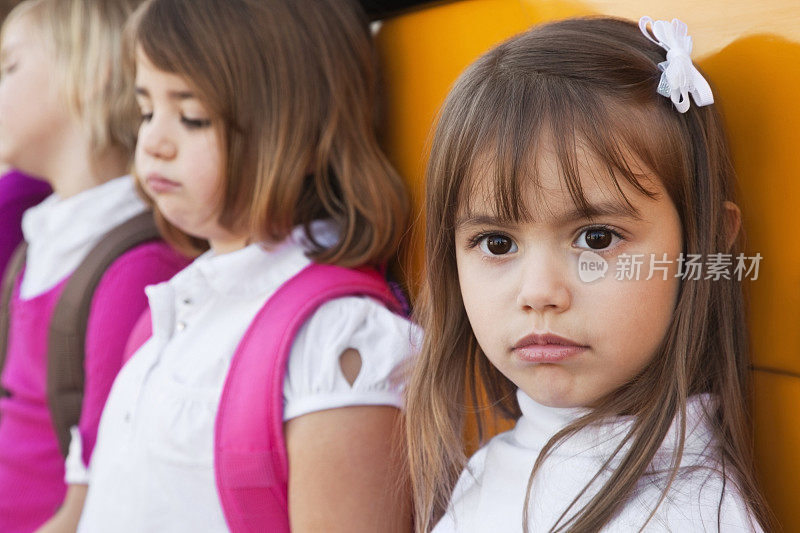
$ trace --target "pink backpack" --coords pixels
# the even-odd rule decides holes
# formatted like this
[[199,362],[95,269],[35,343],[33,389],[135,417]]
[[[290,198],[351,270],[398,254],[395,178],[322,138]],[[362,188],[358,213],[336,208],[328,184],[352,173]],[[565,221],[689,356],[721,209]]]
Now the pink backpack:
[[[347,296],[368,296],[379,301],[398,314],[406,314],[402,304],[394,294],[383,276],[373,270],[357,270],[328,265],[311,264],[280,287],[257,314],[235,351],[222,393],[215,426],[215,468],[217,488],[228,525],[232,532],[290,531],[287,500],[288,462],[283,430],[283,383],[287,361],[298,330],[322,304],[332,299]],[[149,310],[142,317],[131,335],[126,356],[127,360],[151,335],[151,320]]]

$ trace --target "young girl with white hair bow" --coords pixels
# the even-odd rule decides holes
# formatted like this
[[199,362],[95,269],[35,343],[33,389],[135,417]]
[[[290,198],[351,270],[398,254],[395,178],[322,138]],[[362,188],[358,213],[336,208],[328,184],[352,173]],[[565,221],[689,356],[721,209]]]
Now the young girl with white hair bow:
[[[420,532],[481,531],[758,531],[771,529],[771,517],[754,475],[747,403],[749,368],[741,284],[737,277],[687,276],[682,260],[688,255],[737,257],[740,214],[734,200],[734,177],[724,131],[708,82],[690,61],[691,42],[682,23],[642,19],[641,25],[610,18],[586,18],[541,25],[498,46],[471,65],[456,83],[441,113],[432,147],[427,186],[427,278],[419,307],[426,338],[410,383],[407,407],[410,462]],[[514,428],[493,438],[466,461],[461,442],[466,412],[479,413],[479,435],[488,405],[517,420]],[[636,255],[658,261],[658,269],[643,267],[637,277],[628,268]]]

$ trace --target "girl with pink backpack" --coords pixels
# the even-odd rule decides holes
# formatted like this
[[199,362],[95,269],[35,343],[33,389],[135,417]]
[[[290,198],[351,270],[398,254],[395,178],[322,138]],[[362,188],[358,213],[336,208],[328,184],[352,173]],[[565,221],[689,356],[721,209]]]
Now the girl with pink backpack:
[[136,93],[142,116],[135,163],[138,183],[153,203],[165,234],[188,248],[207,241],[211,249],[171,280],[147,289],[150,311],[129,343],[133,354],[115,382],[102,418],[79,531],[339,531],[397,531],[410,529],[409,499],[402,471],[400,372],[418,334],[379,270],[393,256],[408,219],[405,187],[379,148],[374,134],[376,87],[375,61],[366,19],[356,3],[335,0],[151,0],[130,20],[129,54],[135,63]]

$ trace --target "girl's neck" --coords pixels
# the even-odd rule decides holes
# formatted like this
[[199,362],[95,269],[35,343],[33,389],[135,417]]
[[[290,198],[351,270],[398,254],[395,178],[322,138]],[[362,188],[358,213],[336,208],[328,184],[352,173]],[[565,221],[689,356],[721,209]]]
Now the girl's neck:
[[125,174],[129,171],[129,158],[117,150],[109,149],[99,156],[91,157],[88,144],[85,140],[79,139],[69,145],[64,145],[59,154],[52,158],[48,165],[48,170],[44,175],[56,194],[61,198],[68,198]]
[[214,255],[221,255],[234,252],[245,248],[251,241],[250,237],[246,237],[228,234],[213,238],[209,238],[209,244]]

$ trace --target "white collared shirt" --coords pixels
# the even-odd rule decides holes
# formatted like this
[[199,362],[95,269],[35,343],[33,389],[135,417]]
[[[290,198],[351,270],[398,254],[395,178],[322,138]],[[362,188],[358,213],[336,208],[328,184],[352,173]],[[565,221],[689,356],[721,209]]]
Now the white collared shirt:
[[74,272],[91,250],[107,232],[123,222],[145,211],[147,207],[136,192],[133,178],[129,175],[114,179],[65,199],[53,194],[37,205],[27,210],[22,218],[22,231],[28,246],[25,269],[19,295],[24,299],[29,299],[49,291]]
[[[496,436],[473,455],[455,486],[447,512],[433,529],[433,533],[470,532],[521,532],[527,485],[535,462],[541,449],[556,433],[587,412],[583,409],[559,409],[538,404],[519,389],[517,395],[522,415],[513,429]],[[699,466],[680,474],[644,531],[666,531],[685,532],[717,531],[717,512],[721,513],[721,532],[762,531],[753,520],[751,525],[748,508],[732,482],[728,481],[720,508],[723,483],[709,445],[713,438],[705,412],[710,395],[691,396],[687,404],[686,437],[681,467]],[[528,532],[548,532],[572,501],[589,482],[620,442],[633,423],[631,417],[620,417],[614,421],[587,427],[555,448],[541,466],[532,484],[529,508]],[[652,479],[640,480],[631,499],[603,530],[611,532],[639,531],[660,497],[663,484]],[[673,424],[653,461],[653,468],[668,469],[677,441],[677,424]],[[573,516],[610,476],[606,471],[567,516]]]
[[[216,488],[213,466],[214,425],[220,397],[234,350],[263,303],[284,283],[309,264],[300,228],[285,243],[268,250],[256,244],[226,255],[205,254],[171,280],[147,289],[153,319],[153,335],[118,374],[101,419],[98,439],[90,467],[90,487],[80,526],[82,532],[106,531],[127,532],[227,531]],[[284,386],[284,421],[314,411],[352,405],[402,405],[402,384],[396,380],[396,370],[412,351],[411,339],[420,337],[417,328],[369,298],[352,297],[335,299],[321,306],[299,331],[290,354]],[[360,352],[363,367],[351,387],[339,367],[339,355],[350,346]]]

